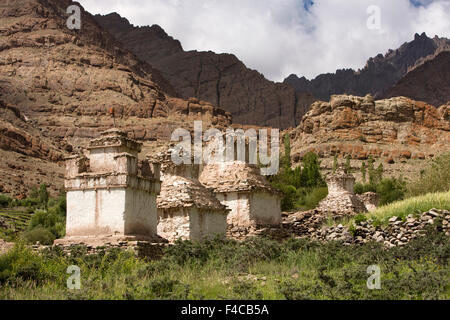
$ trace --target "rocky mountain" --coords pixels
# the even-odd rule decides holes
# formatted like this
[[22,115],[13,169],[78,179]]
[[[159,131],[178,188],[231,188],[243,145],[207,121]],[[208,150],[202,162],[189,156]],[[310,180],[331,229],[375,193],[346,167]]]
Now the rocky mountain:
[[387,98],[398,96],[406,96],[416,100],[425,101],[436,106],[446,102],[450,102],[450,51],[445,51],[440,53],[434,58],[427,61],[406,74],[403,78],[387,91],[384,97]]
[[[293,86],[298,93],[310,93],[321,100],[328,101],[333,94],[349,94],[363,96],[369,93],[378,98],[404,92],[408,97],[421,100],[438,106],[447,102],[449,92],[444,90],[444,95],[437,95],[434,78],[448,78],[448,68],[436,73],[433,65],[449,63],[448,55],[440,56],[440,52],[450,52],[450,40],[438,37],[430,38],[424,33],[420,35],[416,34],[414,40],[404,44],[396,50],[390,50],[384,56],[380,54],[368,60],[364,68],[357,71],[350,69],[338,70],[333,74],[329,73],[320,75],[312,80],[308,80],[304,77],[299,77],[291,74],[284,82]],[[398,90],[390,91],[394,85],[419,68],[412,77],[417,78],[417,74],[425,72],[431,77],[426,79],[426,84],[417,82],[407,90]],[[414,94],[415,89],[423,92],[419,96]],[[422,88],[434,86],[425,92]],[[432,62],[437,58],[439,62]],[[431,84],[427,83],[431,78]],[[406,86],[402,83],[401,88]]]
[[69,151],[71,146],[65,145],[55,145],[52,139],[45,138],[39,129],[33,126],[29,119],[19,111],[16,107],[8,105],[0,101],[0,156],[2,160],[0,163],[0,193],[6,193],[13,194],[17,196],[26,194],[31,188],[38,185],[43,182],[51,186],[51,191],[56,193],[60,187],[52,183],[54,181],[62,181],[64,169],[56,164],[63,159],[63,150]]
[[184,51],[179,41],[172,38],[159,26],[135,27],[126,19],[115,13],[106,16],[96,15],[95,18],[99,24],[115,36],[115,38],[138,57],[158,69],[161,73],[183,98],[195,97],[199,99],[209,101],[216,105],[220,106],[232,114],[234,123],[251,124],[284,128],[296,126],[315,98],[308,93],[297,93],[290,85],[271,82],[257,71],[249,69],[235,56],[231,54],[217,54],[213,52]]
[[[59,172],[54,167],[69,152],[82,145],[102,131],[115,125],[126,130],[130,136],[145,142],[144,150],[153,150],[170,140],[171,133],[178,127],[192,127],[192,120],[204,119],[204,126],[213,125],[220,128],[231,124],[231,114],[197,99],[184,100],[176,97],[175,90],[155,69],[125,49],[107,32],[102,29],[90,14],[82,9],[81,30],[69,30],[65,24],[69,16],[66,12],[67,7],[73,3],[68,0],[22,0],[18,1],[0,0],[0,95],[2,118],[0,125],[0,146],[2,158],[14,160],[12,165],[17,165],[21,160],[34,162],[30,174],[16,173],[23,177],[13,181],[6,175],[0,176],[0,188],[16,193],[35,182],[34,172],[46,167],[42,163],[49,164],[51,168],[47,172]],[[51,180],[52,185],[62,186],[62,174]],[[110,113],[111,107],[115,115],[114,120]],[[27,166],[18,165],[20,171]],[[41,163],[34,168],[34,163]]]
[[329,102],[316,102],[312,104],[311,108],[303,118],[301,124],[290,133],[293,138],[291,155],[294,162],[298,163],[305,153],[312,151],[316,153],[322,158],[322,167],[331,171],[334,156],[337,155],[341,164],[348,155],[352,159],[351,163],[358,175],[361,161],[367,160],[370,155],[380,163],[384,164],[386,172],[392,175],[413,176],[419,174],[423,159],[429,159],[442,152],[450,151],[450,103],[437,108],[423,102],[400,97],[375,101],[370,95],[363,97],[344,95],[333,95]]

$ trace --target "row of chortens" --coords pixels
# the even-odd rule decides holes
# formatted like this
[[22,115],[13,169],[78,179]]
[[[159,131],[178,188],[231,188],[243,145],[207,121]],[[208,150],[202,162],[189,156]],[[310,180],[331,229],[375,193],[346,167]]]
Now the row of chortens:
[[[261,175],[258,166],[244,161],[234,159],[218,163],[202,164],[175,164],[171,158],[171,150],[143,160],[138,160],[138,155],[142,148],[142,144],[130,138],[123,132],[117,129],[111,129],[101,133],[100,137],[90,141],[87,154],[69,157],[66,161],[65,187],[67,194],[67,210],[66,237],[55,241],[55,244],[93,243],[97,244],[127,241],[145,241],[153,243],[172,242],[178,239],[198,241],[206,237],[226,234],[227,228],[236,227],[252,228],[260,226],[281,227],[281,193],[272,187],[265,177]],[[346,213],[367,210],[365,204],[353,195],[354,177],[338,171],[336,175],[328,176],[329,196],[319,205],[326,211],[334,207],[337,202],[342,203],[343,198],[347,204]]]

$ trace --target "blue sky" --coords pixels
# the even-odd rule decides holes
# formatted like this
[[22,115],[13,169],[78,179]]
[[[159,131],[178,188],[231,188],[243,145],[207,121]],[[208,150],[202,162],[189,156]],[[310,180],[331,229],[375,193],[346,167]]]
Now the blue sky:
[[[322,73],[332,72],[340,68],[362,68],[369,57],[397,48],[403,43],[414,39],[414,34],[424,32],[431,37],[437,36],[450,38],[450,0],[78,0],[92,14],[117,12],[128,19],[132,24],[140,26],[158,24],[170,35],[181,41],[185,50],[213,51],[219,53],[233,53],[249,67],[262,73],[268,78],[275,81],[281,81],[291,73],[312,78]],[[373,21],[373,8],[374,4],[379,12],[379,28],[368,28],[368,20]]]
[[435,0],[410,0],[410,1],[413,5],[417,7],[421,6],[425,6],[433,2]]

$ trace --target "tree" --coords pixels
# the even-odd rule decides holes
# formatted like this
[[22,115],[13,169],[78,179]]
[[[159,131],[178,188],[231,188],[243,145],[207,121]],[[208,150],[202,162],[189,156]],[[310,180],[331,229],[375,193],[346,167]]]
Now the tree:
[[39,197],[39,193],[37,188],[36,187],[32,187],[31,192],[30,190],[29,198],[36,199],[40,198]]
[[383,165],[381,162],[377,168],[376,173],[377,182],[376,182],[377,184],[380,183],[383,177],[383,174],[384,170]]
[[382,179],[377,186],[376,191],[380,197],[379,204],[384,205],[403,199],[406,191],[406,183],[401,179],[389,178],[391,179]]
[[318,157],[314,152],[308,152],[303,159],[303,169],[301,172],[301,181],[302,187],[309,187],[307,188],[322,186],[326,185],[320,173],[320,167]]
[[290,154],[291,154],[290,135],[288,134],[287,133],[284,137],[284,153],[283,162],[281,167],[289,167],[290,169],[291,165],[292,167]]
[[366,164],[363,160],[361,167],[361,171],[362,175],[363,183],[366,183],[366,175],[367,167],[366,169]]
[[351,168],[350,155],[347,155],[346,158],[345,168],[345,172],[348,174],[351,173]]
[[45,183],[42,183],[39,188],[38,195],[39,193],[39,201],[46,209],[49,198],[49,194],[47,190],[47,187]]
[[376,176],[374,166],[374,160],[372,156],[373,155],[370,155],[368,161],[368,168],[369,180],[369,184],[375,185],[376,183]]
[[338,162],[337,155],[335,155],[333,161],[332,173],[335,173],[337,169],[338,165]]

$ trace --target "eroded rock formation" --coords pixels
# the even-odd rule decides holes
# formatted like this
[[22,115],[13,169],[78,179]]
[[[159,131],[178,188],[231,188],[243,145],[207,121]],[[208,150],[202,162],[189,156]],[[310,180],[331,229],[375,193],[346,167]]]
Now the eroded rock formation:
[[334,95],[329,102],[315,102],[308,113],[304,116],[300,125],[291,133],[293,138],[291,154],[294,162],[299,162],[305,153],[312,151],[316,153],[323,159],[322,167],[331,171],[333,158],[336,154],[342,163],[344,157],[351,156],[351,166],[359,172],[361,161],[366,160],[371,156],[375,159],[380,159],[385,166],[385,171],[392,174],[395,170],[399,174],[398,165],[402,165],[403,176],[407,176],[412,172],[418,173],[419,168],[416,161],[431,158],[450,149],[450,110],[448,104],[437,108],[422,102],[414,101],[404,97],[399,97],[375,101],[369,94],[365,97],[360,97],[345,95]]

